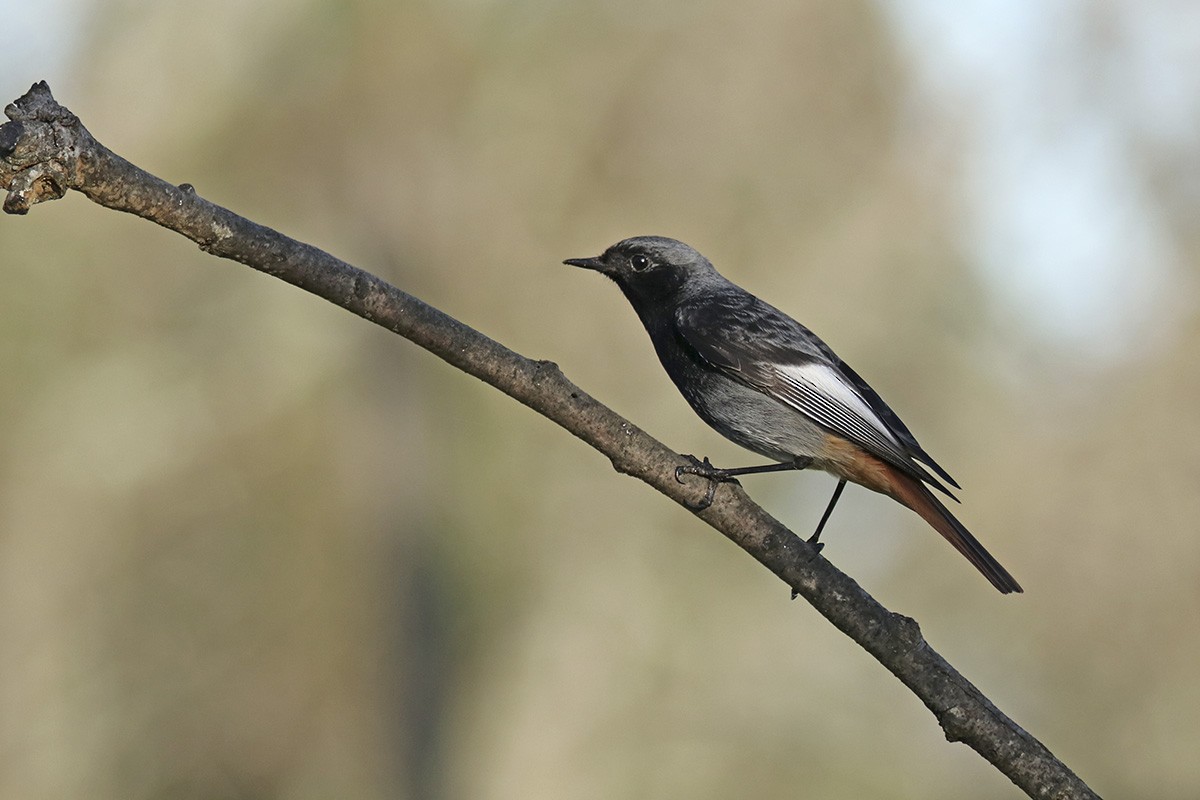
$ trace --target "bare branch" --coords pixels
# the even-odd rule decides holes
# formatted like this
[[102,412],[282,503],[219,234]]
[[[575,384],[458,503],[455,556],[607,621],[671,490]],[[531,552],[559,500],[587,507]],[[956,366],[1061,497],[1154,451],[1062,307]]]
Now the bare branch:
[[[43,81],[4,110],[12,121],[0,127],[0,185],[8,191],[3,207],[9,214],[23,214],[36,204],[77,190],[104,207],[135,214],[184,235],[209,253],[243,263],[317,295],[414,342],[463,371],[477,377],[553,421],[607,456],[617,471],[635,476],[681,505],[698,499],[703,483],[678,484],[674,469],[686,463],[680,456],[573,385],[552,362],[528,359],[395,287],[324,252],[241,217],[198,196],[190,185],[174,186],[138,168],[98,143],[74,114],[58,104]],[[968,744],[1033,798],[1091,798],[1098,797],[1042,744],[1005,715],[926,643],[915,620],[888,611],[848,577],[753,502],[734,484],[721,484],[712,505],[696,515],[758,560],[902,681],[932,711],[948,740]]]

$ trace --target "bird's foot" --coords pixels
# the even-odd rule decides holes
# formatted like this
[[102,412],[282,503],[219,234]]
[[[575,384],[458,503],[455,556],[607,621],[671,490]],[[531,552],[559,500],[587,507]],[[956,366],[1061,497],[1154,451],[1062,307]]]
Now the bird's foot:
[[[806,540],[807,544],[814,550],[814,558],[820,554],[824,547],[824,543],[819,541],[820,530]],[[791,599],[794,600],[799,596],[799,591],[794,588],[791,591]]]
[[727,482],[738,483],[735,477],[727,471],[714,467],[706,456],[703,460],[697,459],[694,455],[684,454],[691,464],[677,467],[675,471],[675,479],[682,484],[682,475],[689,474],[707,479],[708,483],[704,497],[697,504],[685,503],[693,511],[702,511],[710,507],[714,499],[717,484]]

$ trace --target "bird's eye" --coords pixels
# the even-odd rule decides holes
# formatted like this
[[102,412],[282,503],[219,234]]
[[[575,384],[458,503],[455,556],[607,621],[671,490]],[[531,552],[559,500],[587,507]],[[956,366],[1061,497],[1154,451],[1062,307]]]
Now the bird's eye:
[[650,266],[651,262],[647,256],[640,254],[635,254],[630,259],[630,266],[636,271],[644,271]]

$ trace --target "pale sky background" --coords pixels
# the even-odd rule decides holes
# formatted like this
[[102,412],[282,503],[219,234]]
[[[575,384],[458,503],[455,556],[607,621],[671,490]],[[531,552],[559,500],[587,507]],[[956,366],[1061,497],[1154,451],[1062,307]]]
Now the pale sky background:
[[[1173,248],[1128,161],[1136,152],[1136,135],[1181,142],[1195,136],[1200,112],[1200,7],[1189,3],[1090,4],[1076,0],[1030,0],[945,3],[934,0],[884,0],[896,33],[919,69],[924,97],[913,98],[922,113],[944,114],[961,121],[969,143],[962,188],[965,211],[962,244],[995,293],[1054,343],[1094,359],[1134,355],[1172,324],[1158,305],[1181,277]],[[1100,35],[1118,36],[1109,59],[1090,58],[1087,43],[1071,40],[1080,32],[1066,17],[1093,12]]]

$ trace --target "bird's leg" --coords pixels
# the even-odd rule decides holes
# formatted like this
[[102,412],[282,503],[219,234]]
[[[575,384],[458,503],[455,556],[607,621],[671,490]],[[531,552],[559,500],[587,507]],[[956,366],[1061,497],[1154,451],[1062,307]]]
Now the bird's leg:
[[697,504],[687,504],[695,511],[701,511],[709,507],[713,501],[717,483],[736,482],[736,476],[752,474],[805,469],[812,465],[812,458],[796,457],[792,461],[746,467],[721,469],[713,466],[707,457],[701,460],[690,454],[684,456],[690,461],[690,465],[677,467],[675,471],[675,480],[682,482],[681,475],[692,474],[710,480],[704,498]]
[[814,533],[806,542],[812,546],[819,552],[823,548],[824,544],[818,541],[822,531],[841,495],[846,485],[846,479],[839,479],[839,481]]

